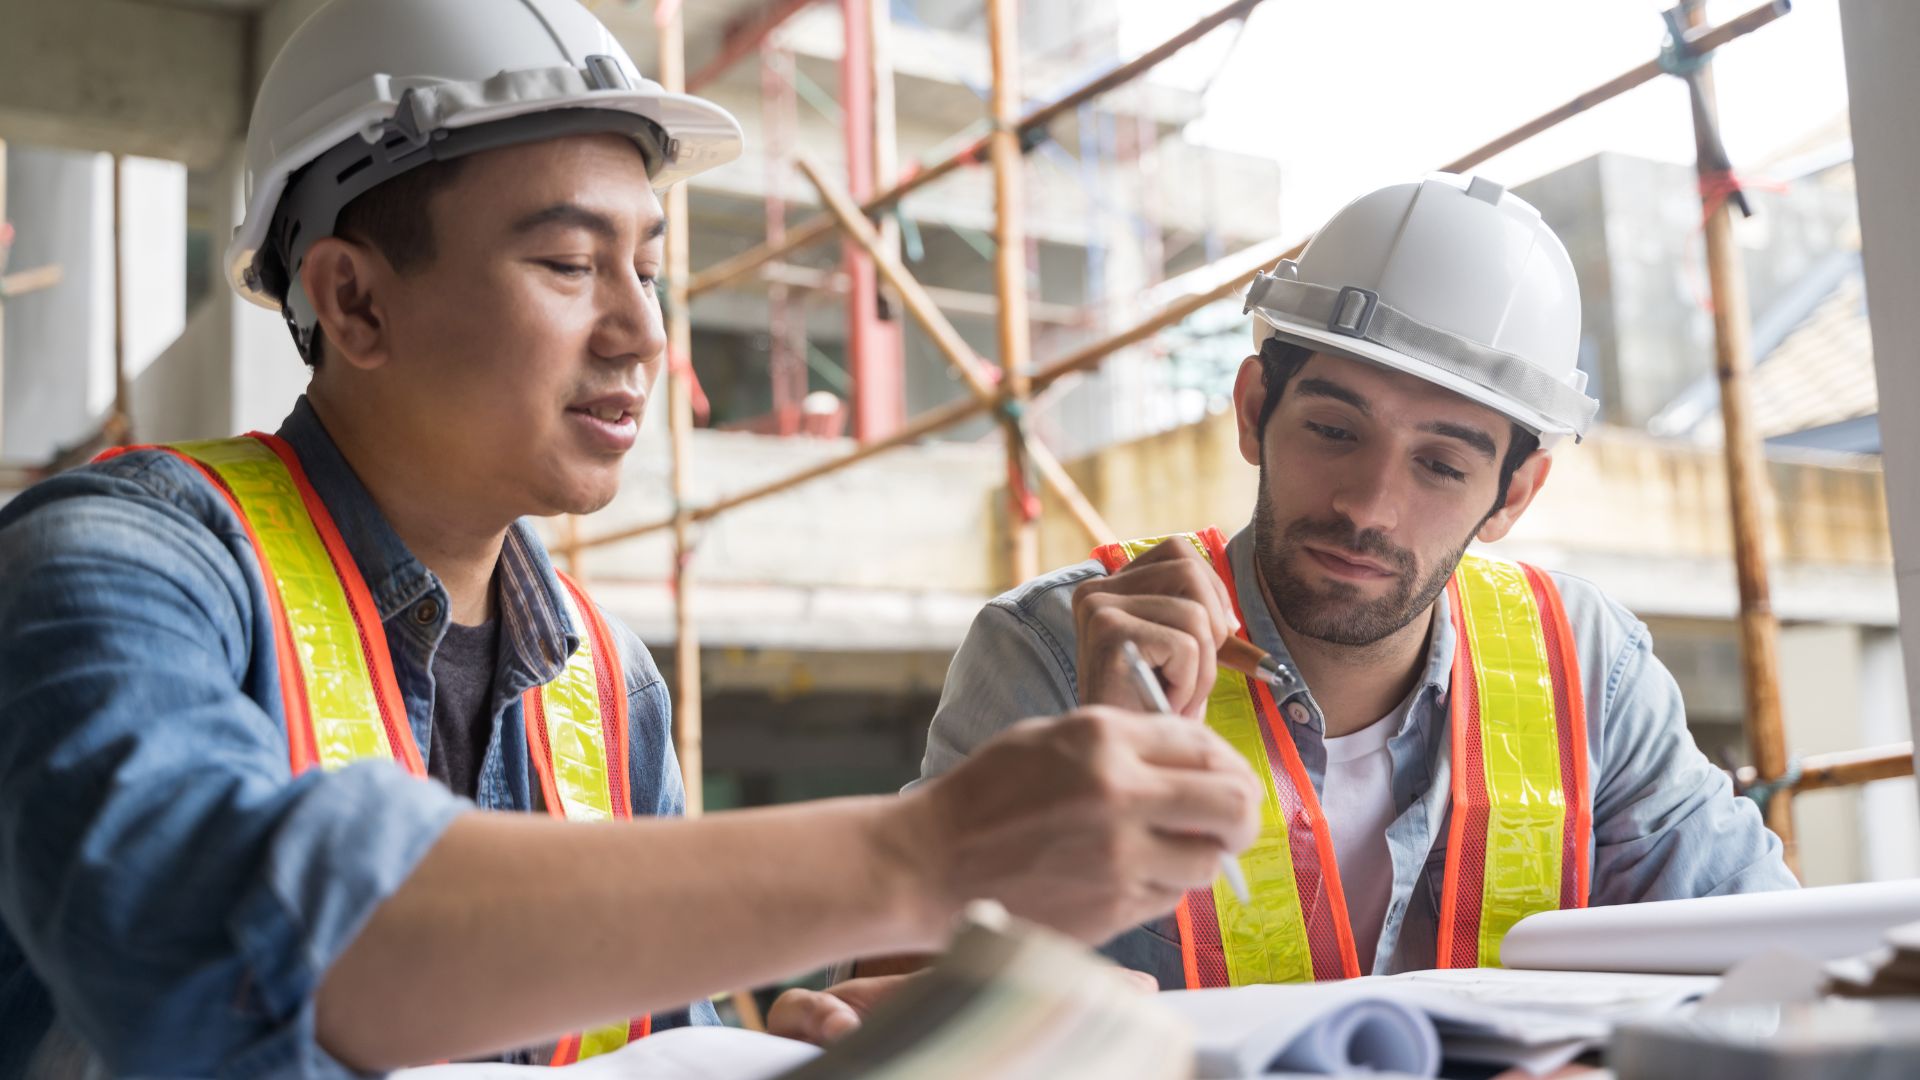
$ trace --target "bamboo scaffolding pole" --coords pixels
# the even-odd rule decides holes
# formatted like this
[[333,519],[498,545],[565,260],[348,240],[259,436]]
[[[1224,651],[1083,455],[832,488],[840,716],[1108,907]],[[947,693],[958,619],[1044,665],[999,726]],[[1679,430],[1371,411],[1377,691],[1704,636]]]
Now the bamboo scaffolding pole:
[[[1052,102],[1037,107],[1013,124],[1016,134],[1023,139],[1062,114],[1099,95],[1130,82],[1224,23],[1243,16],[1263,0],[1235,0],[1144,54],[1086,82]],[[764,244],[703,269],[689,282],[689,294],[695,297],[745,278],[766,263],[787,256],[832,234],[837,226],[831,215],[822,214],[791,228],[781,242]],[[929,164],[910,167],[894,186],[865,201],[860,208],[864,216],[874,216],[964,165],[979,163],[986,153],[990,135],[968,143],[945,158]]]
[[[675,707],[673,711],[673,735],[685,791],[685,813],[698,817],[703,807],[703,729],[700,652],[693,593],[693,522],[686,503],[691,467],[692,396],[691,333],[688,289],[689,249],[687,185],[678,183],[665,192],[667,300],[665,314],[668,334],[667,365],[674,551],[673,590],[675,609]],[[685,92],[684,31],[680,0],[655,0],[655,16],[659,31],[660,82],[669,93]]]
[[[1039,576],[1038,503],[1026,487],[1030,458],[1024,417],[1030,396],[1031,337],[1028,310],[1028,277],[1023,162],[1019,131],[1020,65],[1018,34],[1018,0],[986,0],[992,78],[990,102],[992,129],[988,141],[994,187],[994,266],[998,307],[996,328],[1003,400],[1001,408],[1009,478],[1004,509],[1004,540],[1010,588]],[[1062,488],[1063,472],[1045,479],[1058,490],[1077,489],[1069,482]]]
[[[1720,417],[1724,433],[1728,506],[1734,518],[1734,570],[1740,579],[1740,665],[1747,694],[1747,742],[1762,783],[1776,780],[1788,772],[1788,738],[1780,704],[1780,629],[1766,572],[1766,507],[1773,502],[1758,430],[1753,427],[1753,388],[1748,384],[1753,366],[1753,318],[1747,307],[1747,282],[1734,236],[1734,211],[1718,193],[1729,178],[1720,174],[1713,64],[1709,59],[1693,73],[1693,157],[1707,216],[1707,281],[1713,290],[1713,359],[1720,384]],[[1793,790],[1789,788],[1764,802],[1767,823],[1784,845],[1789,870],[1799,867],[1793,839]],[[1706,10],[1695,0],[1686,4],[1687,27],[1699,27]]]
[[[1914,775],[1914,745],[1911,741],[1878,747],[1809,756],[1801,761],[1799,776],[1788,787],[1794,794],[1857,785]],[[1736,771],[1736,781],[1742,790],[1762,782],[1754,766],[1744,766]]]
[[[1304,247],[1304,240],[1281,255],[1235,253],[1191,273],[1197,277],[1211,277],[1216,271],[1229,275],[1221,284],[1171,303],[1130,326],[1079,348],[1040,367],[1032,374],[1031,385],[1035,394],[1067,375],[1096,368],[1107,355],[1147,339],[1210,304],[1238,295],[1261,269],[1280,258],[1294,258]],[[693,520],[705,521],[723,512],[777,494],[857,464],[886,451],[916,442],[995,408],[1000,400],[997,394],[991,399],[965,398],[925,413],[891,436],[785,477],[731,495],[690,513]],[[1470,168],[1553,126],[1659,76],[1662,72],[1656,62],[1642,65],[1577,97],[1573,101],[1489,142],[1448,164],[1447,168]],[[1765,3],[1719,26],[1686,35],[1690,46],[1703,49],[1721,46],[1772,22],[1789,9],[1786,3]],[[583,549],[625,541],[670,527],[672,519],[662,519],[584,540]],[[829,214],[822,230],[834,227]],[[766,253],[768,259],[786,251]]]
[[[1764,516],[1772,497],[1759,436],[1753,422],[1750,377],[1752,366],[1751,320],[1747,290],[1728,201],[1719,194],[1728,178],[1721,174],[1712,65],[1708,60],[1693,75],[1692,113],[1696,139],[1696,165],[1705,212],[1704,239],[1713,306],[1716,370],[1720,389],[1735,564],[1740,597],[1739,626],[1745,692],[1746,730],[1755,768],[1762,782],[1775,781],[1789,768],[1779,689],[1778,624],[1771,605]],[[1764,803],[1767,823],[1781,839],[1788,868],[1798,870],[1789,788]],[[1685,5],[1688,27],[1698,27],[1704,18],[1703,6],[1696,0]]]
[[[911,273],[881,248],[878,233],[847,194],[831,185],[813,162],[803,155],[797,161],[798,166],[854,240],[873,257],[878,270],[900,295],[902,303],[984,407],[997,407],[1003,398],[988,373],[991,369],[977,357],[928,296]],[[1023,433],[1020,451],[1032,462],[1045,483],[1065,504],[1087,536],[1097,545],[1115,541],[1117,537],[1045,445]]]

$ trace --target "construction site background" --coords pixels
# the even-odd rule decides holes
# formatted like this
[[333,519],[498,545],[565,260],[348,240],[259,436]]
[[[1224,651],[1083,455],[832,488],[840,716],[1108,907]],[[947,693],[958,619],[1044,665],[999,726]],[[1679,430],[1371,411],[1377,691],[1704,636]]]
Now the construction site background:
[[[277,317],[237,300],[222,283],[219,256],[239,216],[240,144],[252,83],[313,0],[0,0],[0,138],[7,139],[4,214],[17,227],[10,268],[58,265],[60,284],[6,301],[0,481],[15,489],[97,433],[114,400],[113,166],[122,152],[120,269],[131,432],[145,442],[275,427],[306,376]],[[709,809],[894,788],[914,775],[948,658],[983,601],[1005,587],[1006,458],[996,423],[982,419],[700,524],[694,537],[703,673],[705,803]],[[1591,578],[1649,622],[1658,654],[1680,682],[1699,744],[1730,769],[1748,763],[1731,543],[1698,188],[1692,165],[1625,152],[1590,127],[1586,146],[1532,172],[1503,157],[1486,169],[1540,208],[1574,255],[1586,313],[1582,363],[1604,405],[1601,431],[1559,454],[1551,484],[1500,552]],[[1844,84],[1818,86],[1834,109],[1736,162],[1758,214],[1737,226],[1753,311],[1755,405],[1774,496],[1766,511],[1788,745],[1795,756],[1890,743],[1908,737],[1893,565]],[[1260,154],[1218,146],[1218,89],[1280,62],[1237,40],[1237,22],[1193,45],[1191,57],[1058,118],[1025,157],[1032,354],[1044,362],[1210,283],[1205,269],[1232,252],[1298,241],[1324,213],[1330,175],[1357,191],[1381,179],[1397,120],[1370,112],[1350,129],[1370,147],[1342,169],[1337,145]],[[1226,302],[1037,395],[1029,422],[1109,523],[1125,536],[1246,522],[1255,474],[1238,455],[1226,395],[1247,344],[1246,317]],[[695,506],[848,452],[855,393],[843,245],[829,239],[693,301],[693,361],[705,404],[685,500]],[[848,177],[839,76],[847,36],[839,5],[715,0],[684,6],[690,72],[698,73],[769,10],[795,8],[761,46],[698,88],[742,119],[749,154],[691,185],[692,267],[711,267],[822,211],[790,159],[802,151],[834,177]],[[981,3],[899,0],[888,11],[895,165],[935,160],[982,134],[990,71]],[[969,166],[911,196],[892,220],[905,261],[979,356],[996,356],[992,175]],[[1796,801],[1803,877],[1811,884],[1920,875],[1920,816],[1911,778],[1809,794]],[[1037,101],[1149,46],[1136,6],[1076,0],[1021,8],[1024,84]],[[665,531],[582,551],[576,569],[672,671],[674,543]],[[549,523],[552,546],[670,517],[668,423],[658,394],[619,500],[589,520]],[[876,325],[900,342],[890,360],[897,420],[968,396],[889,290]],[[1834,4],[1801,4],[1801,78],[1838,80]],[[1087,540],[1051,495],[1041,501],[1041,566],[1085,558]],[[597,4],[645,69],[656,50],[653,4]],[[1276,95],[1268,109],[1334,109],[1336,86]],[[1546,106],[1516,80],[1487,113],[1519,118]],[[1193,21],[1217,4],[1157,5],[1156,27]],[[1644,47],[1600,66],[1639,64],[1659,43],[1651,5]],[[1434,60],[1434,71],[1509,60],[1496,52]],[[1737,84],[1720,84],[1731,133],[1744,106]],[[1421,71],[1398,71],[1407,94],[1441,93]]]

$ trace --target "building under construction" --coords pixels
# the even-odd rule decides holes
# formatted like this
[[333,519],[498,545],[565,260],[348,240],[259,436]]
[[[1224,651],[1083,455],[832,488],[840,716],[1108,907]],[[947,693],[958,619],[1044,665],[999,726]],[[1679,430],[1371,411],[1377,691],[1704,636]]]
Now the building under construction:
[[[600,0],[594,9],[646,68],[726,106],[744,125],[748,155],[687,185],[674,234],[692,239],[668,297],[678,336],[618,501],[598,514],[546,524],[549,547],[650,645],[673,686],[693,805],[719,808],[893,789],[914,777],[949,659],[985,599],[1040,570],[1080,560],[1097,541],[1246,521],[1254,489],[1224,402],[1246,347],[1243,283],[1306,237],[1280,235],[1289,184],[1278,163],[1190,141],[1206,91],[1160,79],[1156,64],[1191,47],[1226,55],[1260,0],[1195,11],[1193,28],[1145,51],[1127,44],[1112,4],[958,0]],[[1910,774],[1914,630],[1902,661],[1896,569],[1913,604],[1918,437],[1877,420],[1920,405],[1920,390],[1874,351],[1901,334],[1865,297],[1902,296],[1915,267],[1860,252],[1875,215],[1871,139],[1856,96],[1853,124],[1811,133],[1800,155],[1736,167],[1769,238],[1733,246],[1727,193],[1701,182],[1717,165],[1679,167],[1606,152],[1542,177],[1506,177],[1563,236],[1578,266],[1587,320],[1581,359],[1603,403],[1602,428],[1557,464],[1553,484],[1501,551],[1590,578],[1642,617],[1684,692],[1699,743],[1773,804],[1770,821],[1803,837],[1798,865],[1811,884],[1920,875],[1920,815]],[[0,0],[0,313],[2,487],[11,492],[108,446],[274,428],[306,378],[280,320],[233,297],[216,264],[242,210],[240,150],[254,83],[314,0]],[[1668,73],[1649,52],[1587,100],[1538,102],[1539,123],[1437,166],[1464,172],[1537,131]],[[1693,47],[1739,49],[1742,35],[1774,33],[1783,8],[1765,4],[1694,31]],[[1858,62],[1917,92],[1902,59],[1862,46]],[[1715,316],[1752,311],[1731,336]]]

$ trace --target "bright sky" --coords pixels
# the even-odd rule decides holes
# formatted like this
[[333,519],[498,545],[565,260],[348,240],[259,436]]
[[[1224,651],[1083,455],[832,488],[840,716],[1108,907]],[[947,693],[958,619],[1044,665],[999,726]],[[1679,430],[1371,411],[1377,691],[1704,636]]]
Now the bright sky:
[[[1306,233],[1350,198],[1379,185],[1419,175],[1654,56],[1662,37],[1661,0],[1269,0],[1252,15],[1242,38],[1228,56],[1231,28],[1218,32],[1161,66],[1161,79],[1195,88],[1217,69],[1204,116],[1188,133],[1197,141],[1281,161],[1283,228],[1288,236]],[[1843,114],[1847,106],[1837,0],[1797,0],[1790,14],[1722,49],[1714,63],[1723,135],[1736,169],[1766,159]],[[1572,120],[1484,165],[1479,170],[1512,186],[1605,149],[1681,163],[1694,158],[1685,86],[1665,76]],[[1220,4],[1223,0],[1123,0],[1122,53],[1130,56],[1164,39]],[[1720,23],[1760,0],[1708,0],[1709,22]]]

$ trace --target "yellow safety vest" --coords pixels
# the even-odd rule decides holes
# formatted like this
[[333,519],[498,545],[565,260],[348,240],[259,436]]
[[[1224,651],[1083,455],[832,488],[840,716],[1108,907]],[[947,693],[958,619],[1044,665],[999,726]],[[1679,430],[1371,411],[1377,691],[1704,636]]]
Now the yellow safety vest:
[[[369,591],[329,512],[309,482],[293,449],[277,436],[253,433],[245,437],[113,450],[102,458],[139,450],[165,450],[193,465],[225,498],[245,527],[259,563],[271,612],[292,771],[332,769],[370,758],[394,759],[416,777],[426,775],[393,670],[384,629]],[[522,700],[533,763],[549,814],[586,821],[630,818],[628,704],[618,653],[606,624],[582,589],[562,575],[568,613],[581,642],[553,682],[526,691]],[[651,1016],[564,1036],[550,1064],[562,1065],[619,1048],[651,1032]]]
[[[1530,913],[1586,905],[1591,811],[1584,712],[1577,653],[1557,588],[1547,574],[1521,564],[1469,555],[1462,560],[1447,592],[1456,641],[1450,693],[1452,812],[1436,952],[1438,967],[1499,966],[1499,945],[1508,928]],[[1313,787],[1267,685],[1222,667],[1208,701],[1205,720],[1267,780],[1257,840],[1239,859],[1249,886],[1250,902],[1242,904],[1224,882],[1188,892],[1176,912],[1188,988],[1348,978],[1361,974],[1330,832]],[[1206,557],[1239,603],[1222,535],[1212,528],[1179,536]],[[1101,546],[1093,555],[1114,572],[1167,537]]]

